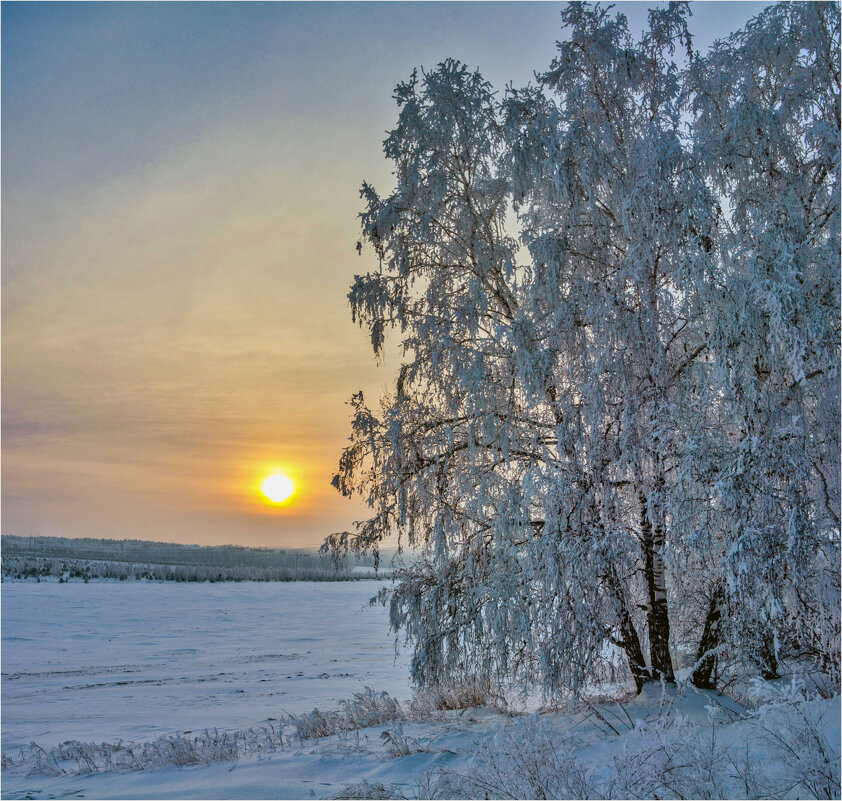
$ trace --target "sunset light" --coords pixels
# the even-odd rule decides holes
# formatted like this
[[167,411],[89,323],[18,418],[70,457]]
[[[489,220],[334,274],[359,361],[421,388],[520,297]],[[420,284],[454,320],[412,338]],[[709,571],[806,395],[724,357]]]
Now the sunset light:
[[291,479],[282,473],[273,473],[264,480],[261,485],[261,490],[268,500],[273,503],[282,503],[288,500],[294,494],[295,486]]
[[842,467],[840,369],[842,353],[842,0],[329,2],[56,3],[0,0],[2,148],[0,531],[0,798],[264,799],[269,798],[842,798],[840,700],[842,685]]

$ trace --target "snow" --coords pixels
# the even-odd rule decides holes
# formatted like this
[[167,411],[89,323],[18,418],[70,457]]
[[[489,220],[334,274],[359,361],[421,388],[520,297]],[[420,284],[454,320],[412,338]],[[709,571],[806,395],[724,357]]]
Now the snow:
[[[379,585],[375,582],[198,584],[144,583],[39,584],[2,583],[2,702],[3,798],[323,798],[349,795],[378,797],[670,797],[671,789],[686,797],[811,796],[804,781],[838,795],[840,700],[805,699],[784,681],[759,686],[767,704],[759,716],[732,699],[689,687],[648,686],[638,698],[530,715],[508,714],[488,708],[419,714],[400,722],[388,722],[323,738],[299,740],[288,722],[282,749],[255,756],[198,764],[89,772],[70,760],[40,774],[27,746],[31,740],[48,749],[65,740],[147,743],[160,735],[214,727],[232,730],[255,726],[284,714],[334,709],[367,685],[405,701],[410,695],[406,658],[396,657],[382,608],[364,606]],[[774,736],[780,735],[798,751],[790,763]],[[743,774],[752,785],[752,792],[740,788]],[[823,772],[832,775],[830,785],[821,785]]]
[[407,656],[396,657],[383,608],[365,606],[382,584],[374,581],[353,582],[205,583],[2,583],[2,750],[35,742],[48,747],[68,739],[101,740],[148,738],[177,731],[248,728],[267,718],[331,708],[367,685],[401,699],[410,696]]

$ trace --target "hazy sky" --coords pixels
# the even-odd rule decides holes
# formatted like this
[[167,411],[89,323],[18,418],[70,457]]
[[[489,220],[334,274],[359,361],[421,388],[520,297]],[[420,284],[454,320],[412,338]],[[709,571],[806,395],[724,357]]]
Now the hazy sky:
[[[346,294],[355,273],[372,269],[372,256],[356,256],[358,189],[364,178],[385,192],[392,184],[380,144],[397,116],[391,90],[417,66],[431,67],[450,55],[478,67],[496,87],[525,83],[549,65],[560,30],[560,3],[388,4],[2,3],[2,533],[151,539],[183,542],[310,546],[365,515],[361,506],[338,496],[329,483],[348,435],[348,397],[362,387],[372,397],[391,380],[397,361],[375,367],[366,334],[351,323]],[[693,3],[693,29],[700,47],[740,25],[765,3]],[[295,499],[281,507],[262,502],[257,486],[271,467],[282,467],[299,485]],[[636,33],[642,26],[647,5],[619,3]]]

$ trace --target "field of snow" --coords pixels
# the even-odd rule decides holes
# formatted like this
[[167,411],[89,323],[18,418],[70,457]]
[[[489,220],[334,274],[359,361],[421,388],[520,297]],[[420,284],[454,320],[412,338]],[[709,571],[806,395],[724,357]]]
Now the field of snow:
[[34,741],[47,747],[68,739],[105,740],[150,738],[160,734],[206,728],[243,729],[272,717],[333,707],[367,685],[405,699],[410,694],[406,656],[395,659],[393,638],[389,634],[385,609],[365,605],[382,585],[374,581],[351,582],[229,583],[62,583],[2,582],[2,749],[6,751]]
[[637,698],[527,716],[486,709],[439,712],[403,704],[402,720],[384,719],[371,726],[365,715],[328,737],[310,738],[288,718],[282,735],[274,735],[286,712],[302,716],[314,708],[330,711],[368,686],[406,701],[410,694],[406,656],[396,660],[383,609],[364,605],[380,586],[377,582],[271,584],[2,583],[2,798],[460,798],[839,797],[840,699],[806,698],[785,680],[757,689],[765,704],[754,710],[711,692],[650,686]]

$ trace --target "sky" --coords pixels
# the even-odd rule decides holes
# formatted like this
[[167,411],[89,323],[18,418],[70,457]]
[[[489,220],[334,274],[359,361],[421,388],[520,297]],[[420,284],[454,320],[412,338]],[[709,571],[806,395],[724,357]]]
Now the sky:
[[[362,503],[341,497],[329,484],[349,435],[349,397],[361,388],[372,403],[391,384],[400,362],[393,347],[378,367],[367,334],[352,323],[346,296],[354,276],[374,268],[372,253],[356,254],[362,180],[387,193],[393,184],[381,143],[398,116],[391,92],[416,67],[430,67],[450,56],[478,68],[496,88],[525,84],[550,65],[560,30],[561,3],[4,3],[2,13],[2,530],[3,534],[147,539],[190,543],[309,548],[366,516]],[[743,24],[766,3],[691,3],[697,49]],[[274,470],[284,471],[297,486],[292,499],[278,506],[265,502],[259,483]],[[636,33],[644,26],[646,3],[617,3]]]

